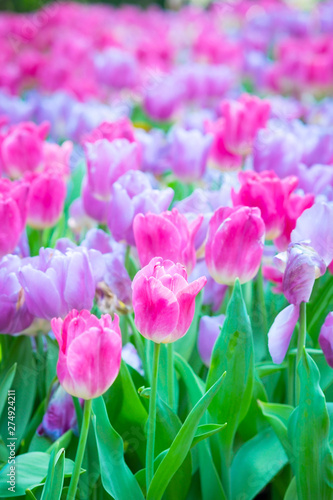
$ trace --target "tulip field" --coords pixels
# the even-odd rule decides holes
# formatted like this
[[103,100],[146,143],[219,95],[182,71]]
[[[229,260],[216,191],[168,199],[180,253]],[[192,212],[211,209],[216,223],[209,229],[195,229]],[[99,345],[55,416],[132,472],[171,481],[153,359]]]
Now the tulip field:
[[61,2],[57,0],[29,13],[0,12],[0,499],[60,500],[333,500],[333,1],[238,0],[210,2],[169,2],[169,8]]

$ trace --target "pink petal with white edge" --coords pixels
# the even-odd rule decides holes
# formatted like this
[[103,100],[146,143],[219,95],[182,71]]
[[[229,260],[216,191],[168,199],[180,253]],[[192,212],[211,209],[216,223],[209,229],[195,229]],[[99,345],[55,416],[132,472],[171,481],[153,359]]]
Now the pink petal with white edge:
[[279,364],[283,362],[290,343],[291,338],[299,317],[299,306],[291,304],[284,309],[276,316],[273,324],[270,329],[268,335],[268,346],[272,359],[275,364]]
[[177,338],[173,339],[176,340],[182,337],[188,330],[192,322],[195,310],[195,299],[198,294],[207,282],[207,278],[203,276],[191,283],[185,288],[180,291],[177,295],[179,306],[181,312],[178,323],[176,328]]
[[103,330],[93,327],[86,332],[75,339],[68,348],[67,363],[68,372],[74,382],[74,390],[70,387],[66,387],[66,384],[62,384],[68,392],[84,399],[90,399],[98,397],[106,391],[111,385],[115,379],[118,373],[121,360],[121,340],[118,334],[108,329]]
[[165,287],[155,277],[147,278],[143,275],[142,282],[137,281],[136,287],[133,290],[133,307],[135,315],[135,323],[138,329],[143,336],[158,343],[163,342],[165,338],[172,332],[178,323],[179,313],[179,306],[175,294]]

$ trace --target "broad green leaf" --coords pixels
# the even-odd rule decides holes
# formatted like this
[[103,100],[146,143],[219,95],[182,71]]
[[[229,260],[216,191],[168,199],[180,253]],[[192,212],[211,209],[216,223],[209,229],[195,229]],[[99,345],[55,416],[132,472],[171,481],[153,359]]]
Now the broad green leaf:
[[239,282],[237,279],[227,310],[226,318],[213,350],[211,364],[207,379],[207,388],[211,387],[225,370],[227,374],[222,390],[217,395],[210,407],[209,412],[219,424],[227,421],[227,427],[223,433],[219,434],[219,441],[222,448],[227,466],[230,465],[233,441],[238,426],[247,413],[251,402],[254,376],[253,344],[250,320],[246,310]]
[[324,395],[319,384],[319,371],[315,363],[304,349],[298,368],[300,379],[300,398],[299,405],[290,416],[288,424],[288,433],[292,448],[293,455],[291,463],[296,478],[297,492],[299,500],[317,499],[328,500],[333,498],[333,460],[329,443],[329,418]]
[[58,451],[54,448],[51,455],[46,479],[45,484],[42,495],[41,500],[60,500],[61,495],[63,486],[64,479],[65,457],[65,449],[63,448]]
[[238,433],[244,441],[246,441],[252,438],[266,427],[269,425],[263,416],[258,406],[257,400],[267,401],[267,396],[265,388],[262,382],[259,377],[255,373],[254,380],[253,390],[252,394],[251,401],[247,414],[238,427]]
[[102,482],[105,489],[108,493],[118,500],[144,500],[141,490],[134,476],[124,460],[124,454],[123,441],[121,437],[113,428],[110,423],[103,398],[100,397],[93,400],[92,406],[93,412],[93,422],[96,438],[100,464]]
[[15,376],[17,365],[17,363],[14,363],[13,365],[5,374],[1,375],[0,382],[0,417],[2,414],[2,412],[4,408],[8,401],[8,392],[12,385]]
[[[16,361],[17,365],[15,376],[10,389],[15,391],[15,436],[17,440],[17,448],[20,443],[30,419],[34,404],[36,393],[36,382],[38,373],[35,362],[32,350],[31,341],[29,337],[23,336],[18,336],[12,344],[12,346],[4,367],[4,371],[8,371]],[[0,434],[5,442],[8,436],[8,423],[7,412],[3,412],[1,417]]]
[[[11,464],[7,464],[0,470],[0,498],[4,498],[8,499],[24,495],[27,488],[31,489],[42,482],[45,478],[47,474],[50,458],[49,454],[41,452],[33,452],[20,455],[17,456],[15,460],[15,492],[9,492],[7,482]],[[70,477],[74,467],[74,461],[65,458],[64,477]],[[80,473],[84,472],[82,468]]]
[[225,374],[225,372],[198,402],[188,416],[173,442],[169,450],[156,471],[148,491],[147,500],[160,500],[162,497],[167,486],[172,478],[183,462],[191,446],[195,433],[197,427],[204,413],[221,387]]
[[47,449],[47,453],[51,453],[54,449],[58,449],[62,448],[66,449],[69,445],[73,436],[73,431],[70,429],[66,432],[59,438]]
[[292,455],[291,445],[288,436],[288,420],[290,416],[294,409],[292,406],[273,403],[269,403],[258,401],[259,406],[263,414],[271,426],[279,440],[285,451],[290,460]]
[[[225,499],[225,494],[211,454],[209,443],[206,441],[198,444],[198,450],[200,469],[200,483],[203,500],[210,500],[214,498]],[[193,371],[190,365],[177,353],[175,356],[175,366],[185,385],[190,399],[191,406],[194,407],[204,394],[204,385],[202,381]],[[205,425],[207,419],[204,414],[200,422]]]
[[279,372],[287,367],[287,364],[282,364],[278,365],[271,363],[267,362],[264,362],[256,364],[256,369],[257,375],[261,378],[265,377],[273,373]]
[[311,296],[311,300],[307,306],[307,315],[309,319],[307,327],[307,331],[312,338],[314,342],[317,342],[318,337],[318,333],[328,313],[332,311],[333,293],[333,277],[330,273],[326,273],[325,275],[316,280],[313,289]]
[[201,291],[197,296],[195,300],[195,312],[193,320],[189,329],[185,336],[175,342],[174,345],[175,351],[181,355],[186,361],[189,361],[194,348],[197,341],[198,327],[200,318],[200,314],[202,303],[203,294]]
[[242,499],[243,500],[252,500],[272,479],[287,463],[288,459],[277,437],[272,429],[268,428],[263,431],[247,442],[239,449],[234,458],[231,469],[231,482],[232,500]]

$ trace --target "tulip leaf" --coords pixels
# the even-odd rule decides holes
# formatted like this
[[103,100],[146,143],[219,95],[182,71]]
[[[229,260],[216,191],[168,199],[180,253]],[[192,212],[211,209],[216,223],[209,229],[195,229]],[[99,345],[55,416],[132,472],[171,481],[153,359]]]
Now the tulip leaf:
[[197,427],[207,408],[210,404],[221,387],[225,374],[224,372],[215,383],[199,401],[192,410],[185,421],[173,442],[168,452],[157,469],[150,485],[147,496],[147,500],[159,500],[161,499],[168,484],[183,462],[191,446]]
[[[11,389],[15,394],[15,430],[16,446],[18,447],[22,438],[24,435],[32,413],[35,400],[37,383],[37,377],[38,373],[32,349],[30,337],[20,336],[14,340],[3,370],[6,371],[16,362],[17,366],[14,378],[11,385]],[[8,419],[7,412],[3,412],[0,423],[0,434],[5,442],[8,436]]]
[[210,368],[207,379],[207,388],[211,387],[223,372],[227,372],[225,383],[210,407],[209,412],[219,424],[227,421],[227,427],[223,433],[219,434],[219,438],[227,468],[230,464],[233,441],[238,426],[247,413],[251,402],[254,376],[253,341],[250,320],[246,310],[239,281],[237,279],[233,293],[227,308],[226,317],[220,333],[215,343],[212,355]]
[[284,500],[298,500],[297,492],[296,479],[297,478],[293,477],[288,487],[284,497]]
[[8,398],[8,391],[11,387],[15,376],[17,365],[17,363],[14,363],[9,369],[6,373],[1,376],[0,389],[0,417],[1,415],[5,405],[7,404]]
[[195,311],[193,319],[190,327],[187,333],[181,338],[174,343],[175,352],[179,353],[187,362],[190,358],[194,348],[197,341],[198,328],[199,324],[203,295],[202,291],[196,296],[195,303]]
[[124,452],[123,441],[121,437],[113,428],[110,423],[107,413],[104,398],[100,397],[93,400],[92,406],[93,412],[93,424],[95,432],[100,463],[101,477],[103,486],[108,493],[118,500],[144,500],[140,487],[133,474],[127,465],[124,459]]
[[288,432],[287,428],[288,424],[288,420],[290,416],[294,409],[292,406],[273,403],[269,403],[258,401],[259,406],[263,414],[271,426],[279,440],[290,460],[292,455],[290,442],[288,436]]
[[[203,442],[198,444],[198,450],[200,469],[200,481],[202,496],[203,500],[210,500],[213,498],[218,498],[222,500],[226,498],[221,482],[214,463],[208,441]],[[190,365],[177,353],[175,356],[175,366],[185,385],[190,399],[191,406],[194,407],[204,394],[204,386],[202,381],[194,372]],[[205,424],[207,420],[205,414],[201,420],[201,424]]]
[[248,441],[238,450],[233,460],[231,468],[231,482],[232,500],[242,499],[243,500],[252,500],[288,462],[287,456],[273,430],[269,428],[264,430]]
[[[11,464],[7,463],[0,471],[0,498],[4,498],[8,499],[24,495],[27,488],[32,489],[44,481],[47,475],[50,459],[50,455],[42,452],[33,452],[19,455],[15,458],[15,492],[9,491],[7,487],[11,486],[7,483],[8,480]],[[74,465],[73,460],[65,459],[64,464],[64,477],[70,477],[73,471]],[[81,473],[85,471],[82,468]]]
[[290,416],[288,424],[288,434],[292,447],[293,457],[291,463],[296,479],[298,500],[319,499],[333,499],[333,459],[329,443],[329,417],[324,395],[319,384],[319,371],[315,363],[304,348],[298,367],[301,388],[299,405]]
[[227,423],[223,424],[204,424],[197,427],[191,446],[191,448],[192,448],[205,439],[212,436],[217,433],[224,429],[226,427]]
[[61,497],[64,479],[65,457],[65,449],[61,448],[57,453],[57,448],[54,448],[51,454],[46,480],[42,495],[40,500],[60,500]]

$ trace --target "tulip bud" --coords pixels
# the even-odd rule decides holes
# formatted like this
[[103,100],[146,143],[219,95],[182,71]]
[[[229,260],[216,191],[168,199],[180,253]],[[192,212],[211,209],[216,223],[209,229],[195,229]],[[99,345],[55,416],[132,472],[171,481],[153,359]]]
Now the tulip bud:
[[66,184],[64,178],[56,172],[48,169],[39,173],[26,174],[25,180],[30,181],[30,188],[28,200],[28,224],[37,229],[43,229],[53,227],[59,220],[63,212],[64,205],[66,194]]
[[233,285],[238,277],[241,284],[253,279],[259,270],[264,247],[265,227],[258,208],[240,207],[233,208],[225,207],[220,207],[214,214],[209,224],[208,234],[205,254],[206,262],[209,272],[216,282],[222,284]]
[[205,285],[206,278],[202,277],[189,284],[187,280],[187,273],[184,267],[179,263],[175,264],[169,260],[164,260],[160,257],[154,257],[150,263],[137,273],[132,283],[133,297],[133,307],[135,315],[135,323],[139,331],[144,337],[157,343],[169,343],[177,340],[185,335],[189,328],[193,319],[195,308],[195,297]]
[[57,365],[57,373],[60,384],[69,394],[86,400],[99,397],[111,386],[118,374],[120,367],[122,342],[118,316],[112,321],[110,315],[104,315],[99,319],[87,310],[78,311],[74,309],[68,314],[64,320],[60,318],[52,318],[51,325],[59,345],[59,357]]
[[144,266],[148,264],[154,256],[160,256],[164,259],[169,259],[185,266],[188,272],[192,271],[196,261],[194,242],[195,237],[202,223],[203,218],[201,215],[190,224],[185,216],[179,213],[176,208],[171,211],[167,211],[157,215],[150,213],[145,215],[139,214],[134,218],[133,227],[134,237],[141,265]]

